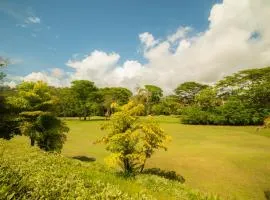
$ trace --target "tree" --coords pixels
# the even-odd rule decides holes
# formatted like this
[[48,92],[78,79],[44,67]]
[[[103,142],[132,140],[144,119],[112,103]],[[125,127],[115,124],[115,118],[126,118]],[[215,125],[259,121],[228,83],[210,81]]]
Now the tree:
[[176,95],[178,96],[180,101],[183,103],[188,105],[193,103],[196,95],[197,94],[202,90],[208,87],[208,85],[201,84],[196,82],[186,82],[181,84],[174,90]]
[[37,143],[40,148],[46,151],[55,151],[60,152],[66,139],[66,135],[65,135],[69,130],[69,128],[65,125],[66,124],[59,119],[58,119],[50,113],[44,113],[38,117],[35,123],[36,129],[36,130],[39,134],[38,133]]
[[34,146],[36,142],[40,148],[49,151],[55,150],[56,151],[60,151],[64,142],[64,138],[63,134],[67,132],[68,128],[58,119],[54,116],[52,112],[54,103],[54,99],[51,94],[51,90],[46,83],[40,81],[36,82],[24,82],[17,86],[17,95],[12,97],[8,98],[8,103],[14,107],[19,114],[21,122],[20,125],[20,129],[22,133],[30,138],[30,142],[31,146]]
[[75,96],[78,106],[79,116],[85,117],[84,118],[85,121],[86,119],[86,118],[89,114],[90,109],[87,103],[88,102],[94,101],[95,98],[97,94],[98,88],[93,84],[95,83],[87,80],[77,80],[72,82],[71,89],[73,93]]
[[150,114],[151,111],[153,106],[154,105],[159,103],[163,95],[163,93],[162,89],[154,85],[145,85],[144,87],[148,95],[147,103],[145,104],[146,108],[146,113],[147,115]]
[[240,94],[249,90],[254,87],[258,87],[263,84],[268,83],[266,84],[270,84],[270,67],[266,67],[264,68],[258,68],[260,69],[254,68],[256,69],[243,70],[226,77],[218,82],[216,85],[216,87],[220,96],[225,96],[225,100],[231,96]]
[[6,68],[9,62],[8,59],[7,59],[0,57],[0,71],[1,69],[0,74],[0,83],[2,88],[2,82],[4,78],[6,75],[2,70],[5,66]]
[[19,125],[17,117],[12,106],[8,105],[6,99],[8,96],[12,96],[14,94],[14,90],[13,90],[7,86],[3,86],[4,79],[6,75],[2,70],[6,67],[8,66],[8,60],[1,57],[0,58],[0,138],[9,139],[10,139],[15,135],[16,135],[20,134]]
[[199,106],[204,110],[209,110],[217,106],[218,101],[217,98],[217,94],[216,90],[210,87],[207,88],[202,90],[197,94],[195,96],[195,101],[198,105]]
[[146,85],[144,86],[146,90],[150,93],[150,97],[149,101],[154,104],[155,103],[161,102],[160,101],[163,95],[163,92],[161,88],[154,85]]
[[76,101],[75,95],[70,88],[53,88],[54,96],[56,97],[55,112],[56,112],[58,116],[65,117],[72,117],[77,116],[77,115],[79,112],[78,104]]
[[144,168],[146,160],[154,153],[156,149],[166,149],[166,141],[168,140],[168,136],[164,132],[158,125],[157,123],[150,118],[146,119],[141,119],[137,116],[143,113],[145,108],[143,104],[137,104],[131,100],[130,102],[122,107],[121,111],[117,112],[111,116],[110,121],[106,123],[102,128],[109,131],[108,135],[102,138],[99,142],[103,142],[107,145],[106,149],[111,152],[109,159],[112,163],[117,164],[122,168],[124,172],[128,174],[140,171],[142,171]]
[[146,113],[146,115],[149,115],[151,111],[152,106],[155,104],[159,103],[163,95],[163,93],[162,89],[156,86],[152,85],[145,85],[143,88],[139,87],[135,88],[137,89],[137,94],[133,97],[133,101],[137,101],[135,102],[144,104]]
[[104,114],[103,114],[104,116],[106,112],[109,117],[112,113],[113,115],[113,109],[112,105],[114,105],[116,104],[121,106],[127,103],[132,95],[132,92],[129,90],[125,88],[119,87],[107,87],[99,89],[100,96],[101,94],[102,101],[101,103],[104,110]]

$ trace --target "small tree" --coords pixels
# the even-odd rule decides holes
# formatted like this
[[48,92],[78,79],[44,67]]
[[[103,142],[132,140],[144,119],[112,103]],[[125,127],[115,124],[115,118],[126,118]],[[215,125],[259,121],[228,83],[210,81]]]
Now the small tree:
[[60,151],[65,140],[65,136],[64,133],[68,132],[68,129],[62,121],[55,116],[50,111],[53,109],[54,101],[49,88],[47,84],[40,81],[37,82],[24,82],[20,84],[17,88],[18,92],[17,96],[15,96],[8,98],[8,103],[14,107],[18,113],[20,117],[20,127],[21,133],[29,137],[31,146],[35,146],[35,142],[42,149],[49,151]]
[[156,149],[162,149],[167,150],[166,145],[165,145],[169,138],[152,118],[144,119],[137,117],[143,113],[145,108],[143,104],[136,104],[132,101],[122,107],[121,111],[117,112],[111,116],[109,123],[104,124],[102,128],[108,130],[108,135],[104,137],[98,142],[102,142],[107,145],[106,149],[111,152],[111,154],[108,160],[114,165],[116,164],[121,167],[124,172],[128,174],[136,172],[143,170],[147,159],[150,158]]

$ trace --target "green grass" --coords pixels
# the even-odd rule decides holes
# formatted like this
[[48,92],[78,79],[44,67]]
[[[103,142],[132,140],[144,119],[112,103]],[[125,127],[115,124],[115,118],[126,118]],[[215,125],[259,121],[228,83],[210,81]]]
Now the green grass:
[[[172,136],[172,141],[167,152],[160,151],[155,153],[153,157],[147,162],[147,167],[159,167],[163,169],[167,169],[174,170],[185,177],[187,185],[208,192],[219,194],[225,198],[247,199],[264,199],[264,190],[270,190],[270,130],[263,129],[256,132],[256,127],[250,126],[246,127],[185,125],[179,123],[179,118],[175,117],[156,117],[166,132]],[[70,132],[62,153],[68,157],[79,156],[85,156],[97,158],[97,162],[103,162],[103,159],[109,154],[104,149],[104,145],[94,145],[93,142],[105,134],[100,128],[101,121],[86,121],[70,120],[66,122],[70,128]]]
[[[264,194],[264,190],[270,190],[270,130],[264,129],[256,131],[257,127],[251,126],[246,127],[185,125],[179,123],[180,118],[160,116],[156,118],[161,124],[165,131],[172,136],[172,141],[167,152],[162,151],[156,152],[152,158],[148,160],[147,167],[158,167],[163,169],[174,170],[185,178],[187,186],[206,192],[220,195],[225,199],[243,199],[247,200],[252,199],[261,200],[265,199]],[[101,137],[106,133],[100,130],[101,118],[94,118],[94,121],[81,121],[72,119],[66,120],[67,124],[70,128],[68,135],[67,141],[63,149],[62,154],[68,157],[81,156],[86,156],[91,158],[95,158],[97,163],[103,163],[103,159],[108,155],[103,144],[94,145],[93,142]],[[120,187],[126,189],[137,191],[139,186],[120,182]],[[21,137],[16,139],[29,142]],[[118,182],[118,180],[112,178],[112,182],[114,181]]]
[[35,147],[31,147],[25,143],[22,137],[18,137],[9,141],[0,140],[0,199],[47,199],[51,200],[60,199],[88,199],[111,200],[116,199],[129,200],[146,200],[159,199],[164,200],[171,199],[175,200],[179,199],[188,200],[194,199],[199,200],[217,200],[220,198],[210,195],[192,189],[176,181],[169,180],[153,175],[139,175],[134,178],[125,178],[114,171],[100,164],[93,162],[86,163],[77,160],[64,157],[60,154],[46,153]]

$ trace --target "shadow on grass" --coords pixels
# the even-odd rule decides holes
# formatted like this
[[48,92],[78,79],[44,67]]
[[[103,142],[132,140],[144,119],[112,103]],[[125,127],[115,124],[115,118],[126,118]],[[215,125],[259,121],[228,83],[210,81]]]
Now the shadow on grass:
[[71,158],[75,159],[85,162],[92,162],[96,161],[96,158],[92,157],[82,156],[74,156]]
[[270,190],[266,190],[268,191],[264,191],[265,196],[267,200],[270,200]]
[[159,168],[148,168],[150,169],[146,169],[141,173],[146,174],[150,174],[159,176],[170,180],[174,180],[180,182],[180,183],[184,183],[185,181],[184,177],[178,174],[174,171],[171,171],[163,170]]

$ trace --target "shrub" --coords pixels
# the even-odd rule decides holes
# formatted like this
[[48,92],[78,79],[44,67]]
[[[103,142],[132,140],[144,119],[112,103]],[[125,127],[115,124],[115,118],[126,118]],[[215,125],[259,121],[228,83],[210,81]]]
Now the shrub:
[[227,101],[224,105],[208,110],[202,110],[203,108],[196,106],[190,106],[185,108],[182,119],[182,123],[187,124],[200,124],[205,125],[209,124],[216,125],[259,125],[263,124],[263,121],[265,114],[251,107],[250,108],[243,104],[240,100],[236,99],[232,99]]

